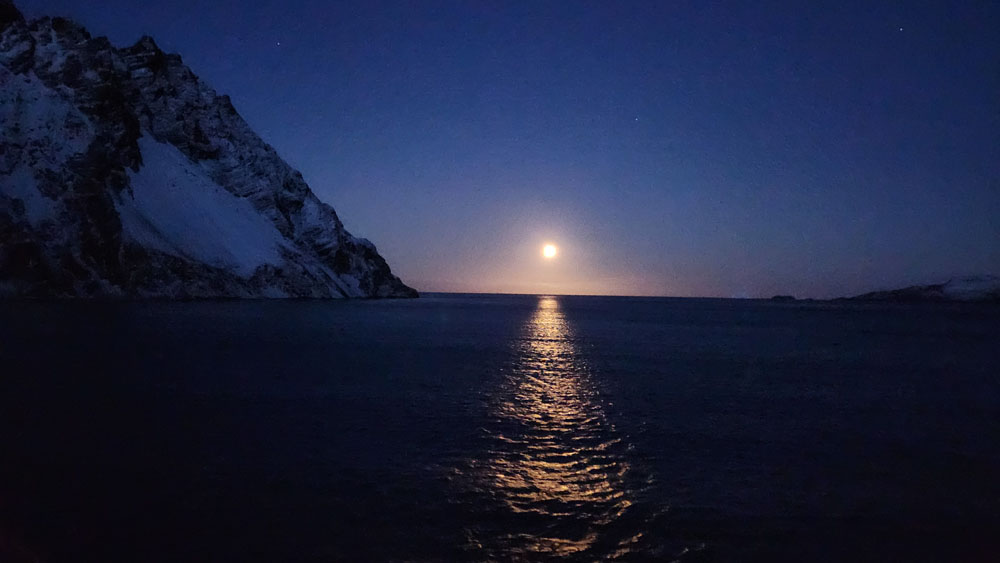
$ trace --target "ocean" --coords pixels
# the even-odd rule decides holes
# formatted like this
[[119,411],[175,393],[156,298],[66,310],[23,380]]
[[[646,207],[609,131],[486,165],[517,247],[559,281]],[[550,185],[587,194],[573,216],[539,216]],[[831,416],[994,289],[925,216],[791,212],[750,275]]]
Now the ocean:
[[431,294],[416,300],[361,301],[73,302],[0,302],[0,561],[991,561],[1000,548],[1000,307],[988,305]]

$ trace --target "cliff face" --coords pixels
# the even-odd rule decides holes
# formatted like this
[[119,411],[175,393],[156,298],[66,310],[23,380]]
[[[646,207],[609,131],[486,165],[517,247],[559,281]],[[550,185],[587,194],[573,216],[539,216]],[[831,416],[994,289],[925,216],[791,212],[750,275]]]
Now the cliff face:
[[189,70],[178,55],[163,53],[149,37],[121,50],[70,21],[56,17],[26,21],[8,0],[0,2],[0,294],[22,296],[224,297],[414,297],[417,293],[395,277],[372,243],[347,233],[333,208],[318,199],[295,170],[253,132],[226,97],[219,95]]

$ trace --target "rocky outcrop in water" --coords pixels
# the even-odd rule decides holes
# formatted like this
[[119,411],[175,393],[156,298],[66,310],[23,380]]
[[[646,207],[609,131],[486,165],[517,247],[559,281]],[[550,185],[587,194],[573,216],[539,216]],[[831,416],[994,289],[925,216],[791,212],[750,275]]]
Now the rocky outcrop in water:
[[59,17],[27,21],[8,0],[0,2],[0,295],[44,297],[155,297],[178,298],[239,297],[415,297],[417,293],[394,276],[371,242],[348,234],[333,208],[319,200],[296,171],[250,129],[226,95],[219,95],[192,73],[178,55],[163,53],[149,36],[126,48],[116,48],[104,37],[95,38],[79,25]]

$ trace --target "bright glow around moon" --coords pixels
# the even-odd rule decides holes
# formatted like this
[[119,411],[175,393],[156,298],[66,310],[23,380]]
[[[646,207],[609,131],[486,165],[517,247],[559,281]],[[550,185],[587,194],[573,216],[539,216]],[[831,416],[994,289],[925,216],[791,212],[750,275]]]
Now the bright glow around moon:
[[551,244],[547,244],[542,248],[542,253],[544,257],[550,259],[555,257],[557,253],[557,247]]

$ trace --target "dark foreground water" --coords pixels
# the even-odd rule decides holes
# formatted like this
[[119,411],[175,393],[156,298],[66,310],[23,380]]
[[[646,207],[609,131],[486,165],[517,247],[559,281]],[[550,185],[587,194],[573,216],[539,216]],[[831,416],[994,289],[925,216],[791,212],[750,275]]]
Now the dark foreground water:
[[992,561],[1000,552],[1000,307],[517,296],[429,296],[415,301],[158,303],[136,304],[0,303],[0,561],[282,561],[452,560],[909,561]]

